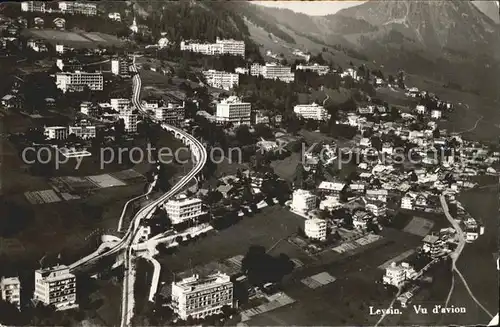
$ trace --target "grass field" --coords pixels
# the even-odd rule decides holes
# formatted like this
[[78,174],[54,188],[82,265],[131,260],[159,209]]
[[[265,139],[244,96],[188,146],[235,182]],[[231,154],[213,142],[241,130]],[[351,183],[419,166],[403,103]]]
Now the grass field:
[[95,32],[83,32],[62,31],[51,29],[27,29],[22,32],[23,36],[29,37],[33,37],[46,40],[46,41],[54,44],[61,43],[71,47],[80,48],[96,48],[99,46],[119,46],[124,43],[114,36],[108,34]]

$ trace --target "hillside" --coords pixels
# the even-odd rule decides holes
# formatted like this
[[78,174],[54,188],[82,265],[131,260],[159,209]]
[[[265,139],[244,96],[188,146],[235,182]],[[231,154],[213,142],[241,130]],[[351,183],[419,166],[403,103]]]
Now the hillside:
[[482,0],[478,1],[473,1],[473,3],[480,11],[491,19],[496,23],[499,24],[500,22],[500,10],[499,6],[498,1],[486,0]]

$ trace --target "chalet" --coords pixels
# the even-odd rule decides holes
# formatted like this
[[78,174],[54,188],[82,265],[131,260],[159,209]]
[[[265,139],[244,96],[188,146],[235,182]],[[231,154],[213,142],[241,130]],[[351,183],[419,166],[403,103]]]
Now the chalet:
[[8,94],[1,98],[1,103],[4,108],[10,109],[19,107],[19,100],[16,96],[11,94]]
[[365,197],[369,200],[374,200],[384,202],[384,203],[387,202],[388,192],[386,189],[368,189],[370,190],[366,190],[366,192]]

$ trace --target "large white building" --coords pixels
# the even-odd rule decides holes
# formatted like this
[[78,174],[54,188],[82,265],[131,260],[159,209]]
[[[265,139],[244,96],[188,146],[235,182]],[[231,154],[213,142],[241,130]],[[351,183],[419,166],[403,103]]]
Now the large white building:
[[205,213],[202,210],[202,200],[197,198],[188,198],[185,196],[179,196],[178,198],[167,201],[164,205],[164,208],[170,220],[173,225],[181,223],[190,220],[194,220]]
[[326,220],[321,219],[317,218],[312,218],[314,219],[309,219],[305,220],[305,225],[304,229],[305,235],[309,238],[317,240],[324,241],[326,240],[327,232],[327,224]]
[[65,126],[47,126],[49,127],[44,127],[44,136],[48,139],[52,139],[63,140],[67,138],[68,134],[68,128]]
[[95,91],[102,91],[104,83],[103,82],[103,77],[102,73],[91,73],[79,71],[73,72],[64,72],[56,73],[56,86],[64,92],[68,91],[82,91],[86,85],[90,90]]
[[315,63],[316,64],[310,65],[304,65],[300,64],[296,66],[296,70],[310,71],[313,72],[317,73],[319,75],[326,75],[330,70],[329,66],[325,65],[319,65]]
[[129,76],[129,65],[130,63],[128,59],[124,57],[118,57],[111,59],[111,71],[114,75],[125,76]]
[[168,105],[157,108],[154,110],[155,114],[155,118],[160,121],[172,125],[176,126],[180,124],[185,117],[185,104],[180,105],[168,103]]
[[409,265],[408,263],[404,262],[398,265],[393,261],[386,269],[385,275],[383,277],[383,283],[391,285],[398,287],[402,286],[406,281],[414,279],[418,275],[414,268]]
[[16,306],[19,311],[21,305],[20,297],[21,287],[20,281],[18,277],[12,277],[6,278],[2,277],[0,281],[0,287],[1,299],[6,302],[10,303]]
[[119,112],[129,107],[131,102],[130,99],[122,98],[111,98],[110,101],[111,107],[115,110]]
[[69,126],[68,132],[68,136],[69,134],[73,134],[77,137],[78,137],[82,139],[86,139],[95,138],[96,136],[96,130],[97,130],[96,126]]
[[261,65],[257,63],[253,63],[250,69],[250,74],[253,76],[261,76],[265,79],[281,80],[281,81],[289,83],[294,81],[294,73],[291,72],[291,67],[277,64],[273,63],[266,63],[265,65]]
[[93,16],[97,15],[97,5],[94,3],[79,2],[67,1],[63,1],[58,3],[59,7],[59,9],[62,13],[73,14],[80,14],[89,16]]
[[322,106],[315,103],[311,104],[307,104],[295,105],[294,107],[294,111],[296,115],[301,117],[305,119],[322,120],[327,120],[328,118],[328,114],[326,109]]
[[92,104],[92,102],[87,101],[83,101],[80,105],[80,112],[88,116],[95,117],[98,115],[98,108]]
[[204,75],[208,83],[211,87],[224,89],[225,90],[229,90],[234,87],[239,85],[239,74],[213,70],[202,71]]
[[232,123],[235,125],[245,124],[247,125],[251,124],[251,104],[247,102],[242,102],[237,96],[232,96],[228,98],[223,100],[219,103],[217,103],[216,116],[216,121],[219,123]]
[[200,53],[208,55],[228,54],[245,57],[245,45],[244,41],[240,41],[231,39],[221,39],[217,37],[216,43],[198,43],[190,41],[181,41],[180,47],[181,51],[188,51]]
[[74,274],[70,273],[69,268],[63,265],[57,266],[45,269],[40,269],[35,271],[35,286],[34,299],[39,301],[47,305],[51,305],[55,306],[57,310],[62,310],[74,308],[78,306],[76,303],[76,278]]
[[201,277],[197,274],[177,282],[172,282],[172,306],[174,313],[178,315],[181,319],[185,320],[189,317],[200,319],[211,315],[220,313],[223,306],[233,307],[233,284],[230,280],[230,277],[225,274],[218,273],[205,277]]
[[300,212],[307,212],[316,208],[316,203],[317,199],[316,195],[312,194],[309,190],[298,189],[293,192],[292,198],[292,202],[291,206],[292,210]]
[[133,109],[129,108],[125,108],[125,109],[120,110],[119,119],[123,119],[125,127],[125,131],[130,133],[131,132],[136,132],[137,130],[138,118],[139,116],[135,113],[134,113]]
[[45,2],[43,1],[23,1],[25,2],[21,2],[21,11],[26,12],[45,12]]
[[38,52],[47,52],[48,50],[48,49],[44,41],[42,40],[35,39],[31,39],[27,41],[27,47],[31,48],[33,51]]

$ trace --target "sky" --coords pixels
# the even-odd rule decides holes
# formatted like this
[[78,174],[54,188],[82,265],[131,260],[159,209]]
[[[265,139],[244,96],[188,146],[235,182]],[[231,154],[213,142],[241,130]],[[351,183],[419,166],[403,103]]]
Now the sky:
[[255,4],[271,7],[290,9],[290,10],[301,13],[314,16],[321,16],[326,15],[333,14],[342,9],[346,8],[363,3],[365,1],[251,1]]

